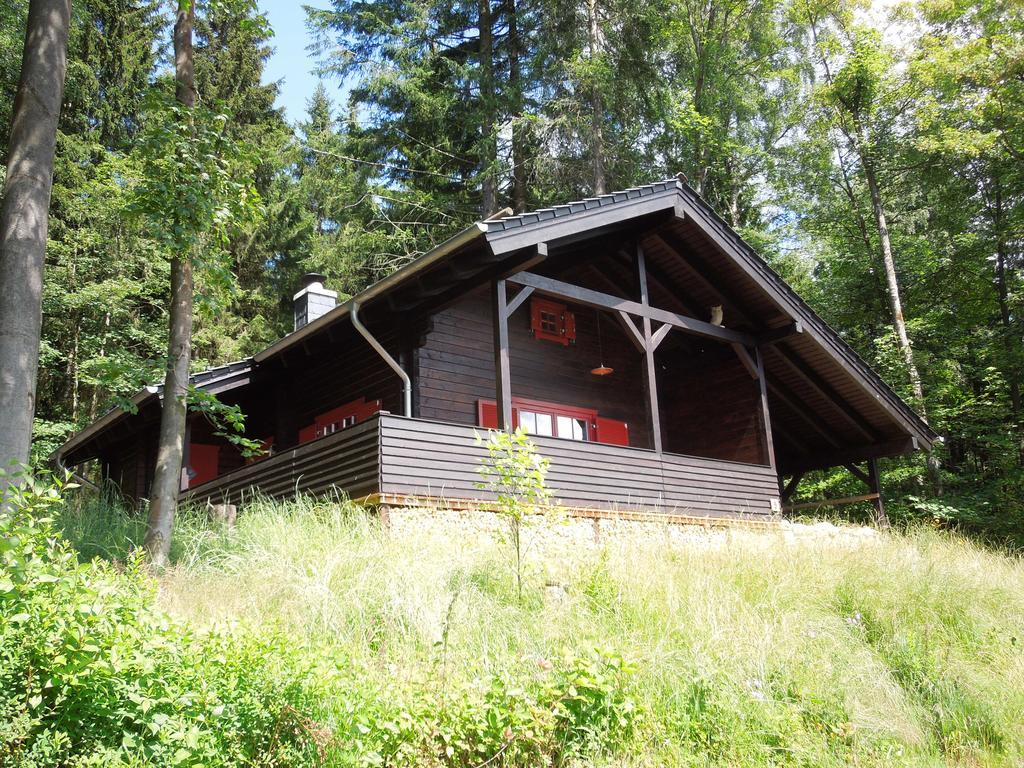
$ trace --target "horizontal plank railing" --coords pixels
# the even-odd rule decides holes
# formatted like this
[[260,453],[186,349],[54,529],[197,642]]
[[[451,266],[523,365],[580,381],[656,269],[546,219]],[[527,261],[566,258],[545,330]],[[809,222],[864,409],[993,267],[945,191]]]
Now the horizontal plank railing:
[[[777,478],[771,467],[671,454],[659,455],[650,450],[534,436],[539,451],[551,461],[547,480],[559,503],[571,507],[605,509],[646,510],[718,517],[772,515],[779,496]],[[481,431],[471,426],[403,418],[389,415],[381,418],[381,493],[399,496],[489,500],[491,495],[477,487],[481,480],[478,469],[487,449],[475,444],[474,434]]]
[[[236,504],[255,492],[279,499],[300,493],[322,494],[336,489],[353,498],[378,495],[460,500],[491,500],[491,495],[478,487],[481,477],[478,470],[487,448],[475,444],[476,427],[408,418],[382,413],[359,425],[250,464],[185,492],[182,499]],[[658,454],[650,450],[534,436],[539,451],[551,461],[547,481],[559,504],[569,507],[629,511],[649,511],[708,517],[764,517],[772,515],[779,496],[776,474],[767,466],[671,454]]]
[[238,504],[246,496],[258,492],[276,499],[301,493],[320,494],[336,489],[354,498],[378,492],[380,476],[379,444],[380,416],[375,416],[363,423],[262,459],[190,489],[182,494],[183,500]]

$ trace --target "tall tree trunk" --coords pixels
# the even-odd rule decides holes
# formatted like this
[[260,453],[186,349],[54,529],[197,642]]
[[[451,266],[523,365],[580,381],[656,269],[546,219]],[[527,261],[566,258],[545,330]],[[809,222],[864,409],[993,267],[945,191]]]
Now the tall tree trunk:
[[1019,425],[1021,412],[1021,388],[1019,379],[1013,326],[1009,302],[1009,293],[1007,275],[1007,264],[1008,260],[1001,181],[994,178],[993,202],[991,213],[996,239],[996,263],[995,284],[1002,328],[1002,340],[1006,357],[1005,368],[1011,402],[1013,425]]
[[[604,118],[603,114],[604,110],[602,96],[599,85],[595,80],[591,85],[591,96],[590,100],[591,116],[591,147],[593,170],[593,189],[595,195],[605,194],[607,190],[604,150],[603,126]],[[596,0],[588,0],[587,6],[588,14],[588,38],[590,50],[590,58],[592,62],[600,55],[601,43],[596,4]]]
[[898,281],[891,246],[891,242],[883,204],[872,158],[862,155],[862,163],[870,195],[881,251],[888,289],[888,296],[900,348],[910,379],[913,395],[922,417],[927,420],[923,388],[906,327]]
[[481,211],[484,219],[497,211],[497,201],[495,171],[496,154],[494,81],[493,74],[493,39],[490,0],[479,0],[479,65],[480,69],[482,164],[483,175],[481,189]]
[[[153,565],[164,566],[168,561],[178,495],[181,489],[182,465],[187,418],[187,392],[190,366],[193,311],[193,281],[190,254],[175,254],[171,262],[171,296],[167,364],[164,384],[157,460],[145,546]],[[177,100],[190,110],[195,104],[192,44],[195,0],[179,0],[174,31],[174,41]]]
[[[0,469],[10,472],[12,465],[28,463],[36,395],[42,312],[41,304],[49,206],[52,184],[56,134],[64,85],[71,0],[31,0],[19,84],[15,100],[8,146],[8,161],[0,218]],[[0,475],[0,498],[10,481]]]
[[[891,242],[884,207],[872,157],[861,151],[862,165],[867,183],[880,244],[887,284],[889,300],[899,344],[910,381],[916,406],[923,421],[927,424],[928,418],[922,383],[906,328],[899,286],[892,253]],[[939,463],[934,451],[929,449],[927,457],[927,472],[935,493],[940,496],[943,490]]]
[[522,74],[520,68],[521,44],[518,21],[516,0],[507,0],[506,4],[509,68],[509,87],[512,104],[512,200],[515,213],[523,213],[527,207],[527,154],[524,118],[524,95],[522,85]]

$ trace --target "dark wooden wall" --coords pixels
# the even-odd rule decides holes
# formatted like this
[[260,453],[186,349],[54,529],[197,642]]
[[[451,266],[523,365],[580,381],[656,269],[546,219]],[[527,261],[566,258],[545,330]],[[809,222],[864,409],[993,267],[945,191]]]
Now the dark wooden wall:
[[[512,316],[509,327],[513,397],[537,400],[594,409],[602,416],[626,422],[629,426],[631,446],[650,447],[650,438],[643,395],[640,355],[610,316],[601,318],[605,364],[615,368],[615,373],[601,378],[589,372],[602,361],[598,346],[595,310],[582,307],[570,307],[576,314],[577,343],[567,346],[533,338],[530,332],[529,301]],[[495,400],[491,302],[488,290],[478,290],[435,316],[424,335],[423,344],[415,353],[415,378],[418,397],[417,414],[420,418],[466,424],[477,424],[477,400]]]
[[764,446],[764,433],[759,406],[760,390],[731,348],[723,347],[700,355],[684,354],[679,350],[658,356],[659,370],[659,398],[664,428],[664,448],[666,452],[761,464],[768,464]]
[[[260,390],[260,401],[240,402],[245,413],[263,413],[273,417],[262,425],[261,433],[255,421],[249,423],[251,437],[266,437],[273,434],[278,449],[296,445],[298,430],[312,422],[316,416],[343,404],[364,397],[368,400],[381,399],[381,409],[397,413],[402,411],[402,381],[359,334],[349,326],[345,325],[333,331],[331,339],[324,332],[304,349],[300,347],[285,353],[284,361],[268,366],[256,388]],[[410,343],[406,335],[404,344],[399,342],[399,330],[369,327],[393,356],[403,356]]]

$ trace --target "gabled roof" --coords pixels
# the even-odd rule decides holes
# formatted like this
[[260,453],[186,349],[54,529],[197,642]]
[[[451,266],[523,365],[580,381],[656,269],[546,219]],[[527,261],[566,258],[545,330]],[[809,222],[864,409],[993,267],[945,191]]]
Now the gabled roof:
[[798,324],[830,355],[846,368],[864,390],[870,393],[884,408],[905,425],[911,434],[928,446],[937,439],[937,435],[825,321],[821,318],[680,176],[626,190],[553,207],[487,222],[487,240],[492,249],[508,251],[542,243],[551,244],[576,233],[614,224],[624,219],[673,208],[677,217],[691,219],[746,273],[790,320]]

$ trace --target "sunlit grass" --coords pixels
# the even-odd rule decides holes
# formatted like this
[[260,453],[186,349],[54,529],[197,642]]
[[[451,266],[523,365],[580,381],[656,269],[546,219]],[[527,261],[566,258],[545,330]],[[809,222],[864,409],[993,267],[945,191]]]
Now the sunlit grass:
[[[346,659],[358,685],[400,701],[406,680],[435,685],[472,680],[494,672],[526,674],[566,648],[610,648],[634,663],[630,692],[644,711],[639,736],[621,765],[1020,765],[1024,754],[1024,562],[956,537],[925,530],[861,538],[787,541],[780,533],[734,535],[715,546],[611,542],[571,557],[546,560],[534,549],[525,600],[517,600],[507,551],[497,542],[458,541],[424,532],[394,535],[351,504],[302,500],[285,504],[258,501],[246,507],[233,531],[209,524],[201,511],[182,513],[176,533],[173,567],[161,576],[159,600],[166,609],[200,627],[233,621],[279,628],[306,644]],[[139,521],[102,505],[66,516],[64,527],[85,554],[117,557],[142,536]],[[550,581],[564,587],[556,592],[544,588]]]

